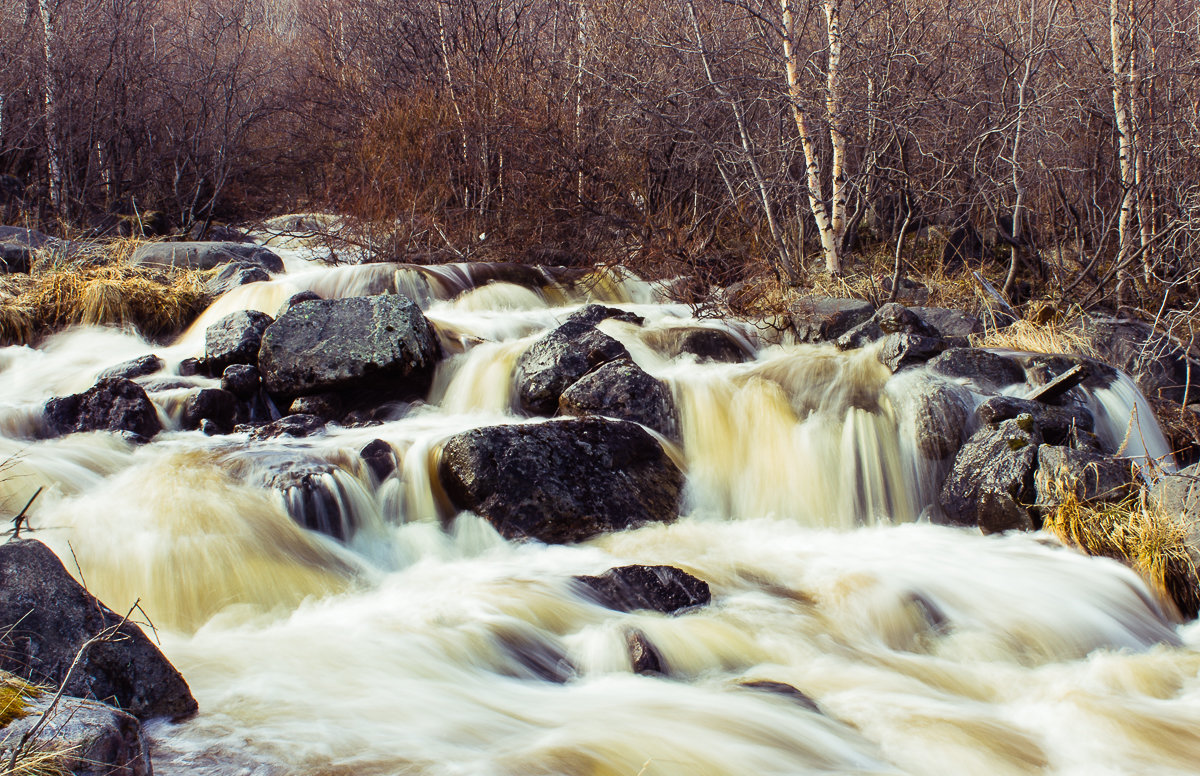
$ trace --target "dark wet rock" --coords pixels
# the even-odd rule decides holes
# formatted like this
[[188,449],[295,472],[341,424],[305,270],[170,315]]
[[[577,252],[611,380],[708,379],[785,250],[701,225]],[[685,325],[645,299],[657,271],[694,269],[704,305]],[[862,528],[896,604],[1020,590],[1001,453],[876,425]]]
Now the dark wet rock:
[[708,604],[712,597],[707,583],[675,567],[662,565],[654,566],[631,565],[609,569],[598,576],[575,576],[575,580],[586,588],[588,595],[607,608],[628,612],[645,609],[671,614],[687,609]]
[[1131,461],[1094,453],[1076,450],[1069,447],[1044,444],[1039,448],[1037,469],[1035,479],[1038,507],[1049,508],[1058,505],[1067,493],[1073,493],[1076,498],[1085,503],[1118,502],[1135,493],[1139,487],[1137,475],[1133,473]]
[[278,311],[276,317],[281,317],[292,308],[304,302],[322,300],[321,296],[310,290],[306,290],[295,294],[285,301]]
[[916,446],[921,455],[930,460],[943,460],[956,454],[969,431],[969,408],[972,402],[971,396],[963,387],[926,375],[921,375],[918,379],[906,384],[901,401],[908,403],[911,408]]
[[623,358],[628,359],[630,354],[618,341],[601,332],[592,325],[581,320],[570,320],[535,342],[518,359],[514,372],[514,380],[518,402],[524,411],[531,414],[552,415],[557,411],[561,394],[575,382],[600,365]]
[[324,431],[326,423],[322,418],[309,415],[289,415],[261,426],[244,428],[239,426],[235,431],[248,431],[252,441],[261,441],[269,439],[286,437],[299,438],[307,437]]
[[886,336],[877,358],[894,373],[906,368],[923,364],[946,350],[948,344],[940,338],[904,333],[894,333]]
[[675,329],[662,332],[658,338],[661,352],[669,358],[674,358],[686,353],[693,355],[701,362],[743,363],[754,356],[733,334],[723,330],[712,328],[692,328],[690,329]]
[[875,311],[874,305],[862,300],[813,296],[800,298],[790,306],[789,311],[792,327],[799,341],[809,343],[832,341],[871,318]]
[[670,522],[676,518],[684,476],[655,439],[638,424],[595,418],[583,418],[540,423],[483,427],[451,437],[442,448],[438,475],[452,503],[459,509],[470,510],[486,518],[506,539],[531,538],[550,543],[578,542],[604,532],[621,530],[651,521]]
[[[1038,354],[1028,354],[1013,357],[1023,366],[1026,375],[1025,380],[1034,388],[1046,385],[1070,370],[1078,366],[1085,366],[1087,373],[1081,385],[1092,390],[1107,388],[1118,380],[1118,372],[1113,367],[1098,360],[1081,356]],[[1068,391],[1064,396],[1056,398],[1052,403],[1061,404],[1083,401],[1080,392]]]
[[[105,607],[69,575],[55,554],[37,540],[19,540],[0,545],[0,623],[6,623],[4,646],[0,651],[0,668],[36,683],[63,687],[64,693],[77,697],[110,700],[139,719],[162,717],[178,720],[192,715],[198,707],[182,677],[137,626]],[[120,638],[93,643],[83,654],[68,680],[67,673],[85,643],[107,629],[115,629]]]
[[348,390],[379,390],[390,394],[421,395],[428,388],[440,350],[433,328],[415,304],[404,296],[384,295],[303,302],[290,309],[272,324],[263,335],[258,362],[266,388],[271,394],[290,397]]
[[1036,527],[1028,509],[1036,500],[1034,477],[1041,437],[1031,416],[1023,415],[1015,419],[1001,422],[998,426],[986,426],[978,430],[958,452],[951,472],[941,490],[939,502],[946,522],[952,525],[977,526],[985,533],[995,533],[1008,530],[1031,530]]
[[377,481],[381,482],[393,473],[397,466],[397,457],[391,446],[382,439],[374,439],[358,451],[360,456],[374,475]]
[[644,324],[644,318],[633,313],[597,304],[589,304],[568,317],[564,323],[573,323],[594,326],[605,320],[616,320],[640,326]]
[[946,377],[958,379],[967,379],[978,388],[985,391],[992,391],[1013,384],[1025,382],[1025,373],[1020,364],[1012,358],[981,349],[967,348],[953,348],[943,353],[929,362],[929,369],[935,373]]
[[284,270],[283,262],[274,252],[261,246],[230,242],[205,241],[201,242],[156,242],[140,246],[132,253],[131,262],[138,265],[169,267],[181,269],[206,270],[234,262],[259,267],[269,272],[279,273]]
[[266,269],[256,264],[250,264],[240,261],[236,261],[222,266],[212,278],[206,282],[206,291],[213,296],[220,296],[235,288],[252,283],[270,281],[270,276]]
[[232,313],[222,318],[207,328],[205,335],[205,364],[210,374],[220,374],[230,364],[243,364],[256,365],[264,332],[275,321],[269,315],[255,310],[246,310]]
[[255,397],[261,388],[261,376],[257,367],[247,364],[231,364],[223,370],[221,380],[221,388],[229,392],[240,399],[247,400]]
[[288,408],[288,414],[310,415],[322,418],[327,421],[334,420],[341,417],[345,410],[344,403],[338,395],[333,393],[324,393],[308,396],[301,396],[292,401]]
[[643,631],[636,629],[628,629],[625,635],[632,672],[641,675],[664,675],[668,673],[663,659]]
[[927,324],[917,315],[902,305],[895,303],[888,303],[877,309],[871,318],[837,338],[837,347],[843,350],[859,348],[891,334],[907,334],[930,338],[938,338],[938,332]]
[[[1103,361],[1128,373],[1147,397],[1183,401],[1186,387],[1189,383],[1189,369],[1185,348],[1174,339],[1139,321],[1111,319],[1091,319],[1080,324],[1080,332]],[[1200,372],[1192,367],[1190,384],[1194,386],[1200,381]]]
[[955,347],[965,347],[969,345],[971,336],[984,333],[984,327],[979,318],[962,310],[936,307],[909,307],[925,324],[935,330],[939,336],[948,341]]
[[227,433],[233,428],[237,405],[237,398],[230,392],[220,389],[205,388],[189,396],[185,402],[181,417],[182,428],[190,430],[200,428],[204,421],[208,421],[207,433]]
[[341,541],[348,539],[355,529],[350,516],[344,512],[342,507],[345,495],[335,476],[337,465],[321,462],[304,462],[291,464],[268,479],[267,486],[280,491],[283,495],[285,507],[290,515],[299,525]]
[[516,665],[498,667],[502,673],[521,679],[533,679],[560,684],[564,683],[577,676],[577,670],[563,648],[558,644],[546,638],[529,633],[514,631],[503,631],[497,634],[499,644]]
[[188,377],[202,374],[204,371],[204,365],[198,358],[186,358],[181,361],[178,367],[178,372],[180,376]]
[[29,273],[36,259],[36,249],[24,245],[8,242],[0,242],[0,273]]
[[68,773],[74,776],[151,776],[152,770],[148,741],[137,718],[125,712],[99,702],[64,696],[51,710],[52,694],[44,691],[38,697],[27,700],[27,712],[0,730],[0,761],[7,763],[12,755],[12,749],[28,734],[27,751],[53,750],[62,753],[56,763],[54,773]]
[[665,384],[651,376],[630,360],[622,359],[602,365],[570,385],[559,398],[559,414],[581,416],[596,415],[637,422],[669,438],[675,438],[678,433],[678,416],[670,391]]
[[816,702],[810,697],[793,686],[785,683],[768,680],[752,680],[739,683],[738,687],[779,696],[787,699],[812,712],[821,713],[820,709]]
[[156,355],[151,354],[120,363],[101,372],[98,379],[118,378],[133,379],[153,374],[161,370],[164,365],[163,360]]
[[146,441],[163,429],[156,410],[142,386],[123,378],[108,378],[99,381],[90,389],[83,393],[49,400],[44,407],[45,428],[50,436],[59,436],[71,433],[94,431],[129,432]]
[[1027,399],[1009,396],[994,396],[979,405],[975,412],[983,424],[996,425],[1003,421],[1013,419],[1022,414],[1028,414],[1032,416],[1046,443],[1052,445],[1070,445],[1080,432],[1093,432],[1095,427],[1094,417],[1086,406],[1078,405],[1058,407]]

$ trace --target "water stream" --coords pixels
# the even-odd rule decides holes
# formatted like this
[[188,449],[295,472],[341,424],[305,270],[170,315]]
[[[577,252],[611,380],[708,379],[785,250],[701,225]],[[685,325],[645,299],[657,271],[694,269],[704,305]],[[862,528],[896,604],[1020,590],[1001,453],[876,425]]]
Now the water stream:
[[[892,377],[869,349],[843,354],[828,346],[792,345],[775,331],[694,318],[687,307],[654,302],[653,288],[619,275],[581,288],[474,283],[469,268],[324,267],[297,246],[284,249],[288,273],[229,292],[173,345],[157,347],[128,332],[83,327],[54,336],[38,348],[0,349],[0,497],[16,509],[40,486],[30,523],[95,595],[122,612],[139,600],[167,654],[189,682],[202,711],[186,724],[152,723],[156,773],[231,776],[442,774],[649,776],[657,774],[1194,774],[1200,761],[1200,626],[1170,624],[1140,578],[1116,562],[1085,557],[1038,533],[993,536],[928,524],[928,509],[946,465],[919,455],[907,401],[914,373]],[[534,422],[512,412],[511,369],[526,346],[592,297],[640,314],[645,327],[606,320],[600,328],[624,343],[638,364],[670,386],[681,413],[682,438],[670,447],[688,472],[683,518],[569,546],[505,542],[486,522],[467,513],[450,520],[432,474],[437,446],[455,432],[495,423]],[[399,407],[384,424],[260,442],[179,430],[179,409],[189,392],[218,383],[202,377],[142,377],[168,428],[144,447],[101,432],[39,442],[40,406],[49,397],[85,390],[107,366],[153,351],[173,366],[203,350],[203,328],[234,309],[275,310],[301,289],[327,296],[408,293],[425,309],[448,351],[426,402]],[[570,577],[629,563],[670,564],[709,582],[713,604],[678,616],[610,611],[580,596]],[[1123,382],[1092,397],[1104,439],[1126,439],[1129,456],[1163,454],[1162,438],[1126,432],[1140,396]],[[744,364],[723,364],[663,356],[662,342],[691,327],[722,327],[755,356]],[[633,674],[626,639],[637,630],[659,650],[667,676]],[[397,471],[380,483],[356,452],[375,438],[388,443],[398,460]],[[326,497],[317,503],[269,486],[290,472],[309,473]],[[783,693],[743,685],[755,681],[785,682],[817,702],[816,712]],[[339,526],[344,542],[299,526],[297,515]]]

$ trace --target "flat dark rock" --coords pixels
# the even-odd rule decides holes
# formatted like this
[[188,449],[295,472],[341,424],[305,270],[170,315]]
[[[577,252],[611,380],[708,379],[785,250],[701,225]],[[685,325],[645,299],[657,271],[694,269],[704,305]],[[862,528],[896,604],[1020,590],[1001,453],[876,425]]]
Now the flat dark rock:
[[607,608],[628,612],[640,609],[645,609],[672,614],[684,609],[708,604],[711,599],[708,583],[674,567],[662,565],[654,566],[631,565],[609,569],[598,576],[575,576],[575,580],[586,588],[590,596]]

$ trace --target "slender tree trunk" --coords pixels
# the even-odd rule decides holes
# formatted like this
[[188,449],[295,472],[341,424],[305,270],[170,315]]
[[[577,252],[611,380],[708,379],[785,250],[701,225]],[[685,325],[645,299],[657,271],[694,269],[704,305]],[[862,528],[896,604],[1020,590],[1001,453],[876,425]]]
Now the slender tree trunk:
[[1112,92],[1115,122],[1118,134],[1118,152],[1120,181],[1122,192],[1118,222],[1117,290],[1119,303],[1128,283],[1129,272],[1125,265],[1133,251],[1132,221],[1135,214],[1135,201],[1136,183],[1132,121],[1129,114],[1131,51],[1130,38],[1126,17],[1120,6],[1120,0],[1110,0],[1110,38],[1112,61]]
[[1144,73],[1133,34],[1130,29],[1130,119],[1134,166],[1133,175],[1142,257],[1143,278],[1147,284],[1151,281],[1156,263],[1153,248],[1154,241],[1153,218],[1148,181],[1149,170],[1147,133],[1143,87]]
[[59,88],[57,78],[57,63],[55,59],[56,37],[53,17],[48,0],[36,0],[42,25],[44,66],[43,95],[45,118],[45,146],[50,198],[56,214],[60,217],[66,217],[66,213],[59,134],[57,100]]
[[782,13],[785,68],[791,106],[806,162],[806,178],[809,201],[819,234],[827,272],[833,276],[842,272],[841,247],[822,193],[820,164],[813,133],[804,103],[799,80],[799,65],[793,42],[795,20],[790,0],[780,0]]
[[824,7],[829,48],[826,75],[826,108],[832,149],[831,168],[832,188],[830,222],[834,238],[840,253],[844,248],[847,223],[847,172],[846,167],[847,145],[844,123],[841,87],[842,31],[840,18],[841,0],[825,0]]

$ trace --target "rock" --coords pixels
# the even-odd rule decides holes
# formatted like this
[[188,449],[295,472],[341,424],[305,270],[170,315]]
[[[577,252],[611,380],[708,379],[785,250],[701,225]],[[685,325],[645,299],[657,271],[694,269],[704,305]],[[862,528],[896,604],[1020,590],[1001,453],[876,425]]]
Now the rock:
[[237,405],[237,398],[226,390],[205,388],[193,394],[185,401],[180,423],[184,429],[199,429],[204,421],[209,421],[206,433],[227,433],[233,428]]
[[359,450],[359,455],[367,464],[377,481],[381,482],[397,469],[397,457],[391,446],[383,440],[375,439]]
[[315,395],[298,397],[289,405],[288,413],[294,415],[310,415],[319,417],[327,421],[333,420],[342,416],[344,412],[344,404],[338,395],[333,393],[324,393]]
[[[148,742],[140,724],[134,716],[99,702],[64,696],[51,711],[51,693],[43,693],[29,703],[26,714],[0,730],[0,759],[7,764],[15,747],[39,724],[44,725],[26,741],[27,751],[55,751],[61,753],[52,772],[82,776],[151,776],[152,770]],[[43,724],[43,714],[48,716]]]
[[754,355],[735,337],[727,331],[711,328],[688,328],[665,331],[659,339],[661,353],[670,358],[675,358],[685,353],[696,356],[699,362],[743,363]]
[[1132,463],[1127,459],[1119,459],[1096,453],[1074,450],[1069,447],[1044,444],[1039,448],[1035,481],[1038,506],[1044,508],[1056,507],[1067,492],[1073,492],[1076,498],[1085,503],[1118,502],[1135,493],[1138,488],[1138,476],[1132,472]]
[[204,370],[204,365],[198,358],[185,358],[180,363],[178,367],[178,372],[180,376],[189,377],[201,374]]
[[296,414],[286,416],[270,423],[256,427],[237,427],[234,431],[248,431],[251,441],[261,441],[274,438],[287,437],[302,438],[325,431],[325,421],[320,417]]
[[268,272],[277,273],[284,271],[284,265],[278,255],[266,248],[257,245],[232,242],[158,242],[145,244],[135,249],[130,259],[133,264],[144,266],[155,266],[197,270],[209,270],[225,264],[236,262],[247,265],[260,267]]
[[319,301],[323,297],[310,290],[306,290],[295,294],[285,301],[278,311],[276,317],[281,317],[292,308],[303,302],[312,301]]
[[[1098,360],[1080,356],[1037,354],[1029,354],[1015,357],[1025,370],[1025,381],[1035,388],[1048,385],[1065,373],[1080,366],[1085,367],[1086,373],[1081,385],[1093,390],[1107,388],[1118,380],[1118,373],[1113,367]],[[1087,400],[1079,392],[1069,390],[1045,402],[1053,404],[1076,403]]]
[[918,316],[907,308],[897,303],[889,303],[880,307],[871,318],[837,338],[837,347],[842,350],[859,348],[890,334],[908,334],[937,339],[938,333]]
[[800,298],[790,306],[789,311],[792,327],[800,342],[813,343],[832,341],[871,318],[875,311],[874,306],[865,301],[852,299],[812,296]]
[[1194,525],[1200,522],[1200,464],[1194,464],[1175,473],[1161,476],[1149,492],[1149,498],[1158,508],[1168,514],[1181,517],[1185,523]]
[[282,492],[285,506],[289,514],[299,525],[344,542],[353,534],[356,527],[342,508],[342,492],[335,478],[336,465],[322,462],[288,463],[287,468],[268,479],[266,485]]
[[35,262],[37,251],[44,248],[52,249],[66,244],[59,240],[36,230],[20,227],[0,226],[0,272],[11,273],[28,273]]
[[163,360],[154,354],[151,354],[120,363],[101,372],[98,378],[100,380],[115,378],[133,379],[153,374],[161,370],[164,365]]
[[[118,706],[141,720],[163,716],[176,721],[192,715],[198,707],[182,677],[134,623],[125,621],[98,601],[67,573],[59,559],[46,546],[34,540],[19,540],[0,545],[0,622],[7,625],[4,649],[0,650],[0,668],[33,682],[63,687],[64,693],[81,698],[114,699]],[[67,680],[68,671],[84,643],[109,628],[115,628],[120,638],[91,644]]]
[[264,268],[256,264],[251,264],[240,261],[235,261],[221,266],[216,275],[206,282],[206,291],[213,296],[219,296],[233,289],[250,283],[268,281],[270,280],[270,276]]
[[649,375],[630,360],[622,359],[602,365],[571,384],[559,398],[559,414],[580,416],[597,415],[637,422],[669,438],[676,438],[678,434],[678,415],[670,392],[665,384]]
[[255,240],[247,233],[235,228],[221,224],[209,224],[206,230],[203,223],[197,223],[186,233],[190,241],[212,241],[250,244],[254,244]]
[[914,441],[921,455],[930,460],[942,460],[955,455],[960,448],[969,429],[969,408],[973,402],[971,395],[962,387],[925,374],[917,374],[912,376],[912,381],[904,384],[902,395],[897,399],[905,404],[913,420]]
[[256,396],[261,388],[261,375],[256,367],[246,364],[231,364],[224,369],[221,380],[221,388],[231,393],[236,397],[243,400],[251,399]]
[[1042,403],[1051,404],[1059,400],[1069,391],[1084,382],[1090,374],[1086,364],[1079,364],[1058,375],[1048,382],[1036,388],[1027,394],[1026,398]]
[[812,698],[791,685],[769,680],[752,680],[739,683],[739,687],[751,690],[768,693],[785,698],[810,711],[820,713],[820,708]]
[[142,387],[125,378],[105,378],[84,393],[49,400],[45,405],[44,414],[47,433],[51,436],[59,436],[71,433],[94,431],[129,432],[147,441],[163,428],[155,408]]
[[[1172,338],[1139,321],[1112,319],[1091,319],[1080,324],[1080,332],[1103,361],[1128,373],[1147,397],[1167,399],[1182,403],[1189,380],[1189,368],[1184,347]],[[1200,382],[1200,372],[1192,372],[1191,386]]]
[[1015,419],[1001,422],[998,426],[980,428],[960,449],[940,494],[939,502],[946,522],[952,525],[977,526],[986,534],[1015,529],[1031,530],[1036,527],[1027,508],[1036,501],[1034,474],[1041,438],[1031,416],[1023,415]]
[[266,389],[273,395],[292,397],[337,391],[378,389],[397,399],[396,394],[421,395],[428,387],[440,350],[433,327],[412,301],[402,295],[378,296],[308,301],[291,308],[272,324],[263,335],[258,361]]
[[618,342],[582,320],[570,320],[535,342],[518,358],[513,377],[520,408],[530,414],[552,415],[557,411],[561,394],[574,383],[596,367],[621,358],[629,358],[629,352]]
[[654,566],[630,565],[610,569],[597,576],[577,576],[573,579],[585,588],[589,596],[605,607],[618,611],[631,612],[641,608],[672,615],[682,610],[705,605],[712,599],[708,583],[674,567],[662,565]]
[[1080,438],[1079,432],[1094,432],[1094,417],[1087,407],[1080,405],[1057,407],[1032,400],[1009,396],[995,396],[986,400],[976,408],[976,413],[982,423],[994,426],[1023,414],[1030,414],[1048,445],[1071,445],[1073,440]]
[[477,428],[450,438],[442,448],[438,471],[441,482],[455,507],[482,515],[507,539],[530,538],[550,543],[578,542],[607,531],[621,530],[651,521],[670,522],[676,518],[684,476],[651,435],[636,424],[593,417],[540,423]]
[[970,348],[951,348],[929,362],[929,369],[935,373],[950,378],[969,380],[977,389],[991,392],[1008,385],[1025,382],[1025,374],[1019,363],[1014,359],[985,350]]
[[667,673],[662,657],[657,650],[642,631],[637,629],[628,629],[626,633],[626,644],[630,659],[631,669],[634,673],[642,675],[663,675]]
[[949,341],[955,347],[965,347],[969,345],[971,335],[983,334],[985,330],[979,318],[964,311],[950,308],[922,307],[908,307],[928,326],[935,330],[940,337]]
[[597,304],[588,304],[568,317],[564,323],[576,323],[590,326],[594,326],[605,320],[613,319],[640,326],[644,324],[644,318],[633,313]]
[[0,244],[11,244],[20,245],[35,249],[51,247],[62,241],[36,230],[22,227],[0,225]]
[[886,336],[877,358],[894,373],[906,368],[922,364],[946,350],[947,343],[939,338],[903,333],[893,333]]
[[274,321],[269,315],[255,310],[246,310],[232,313],[220,319],[205,330],[205,364],[211,374],[219,374],[230,364],[241,364],[256,365],[261,344],[264,333]]
[[0,273],[29,273],[36,259],[36,250],[27,246],[19,244],[0,242]]
[[510,666],[496,666],[500,672],[520,679],[534,679],[561,684],[575,677],[578,672],[565,651],[558,643],[531,633],[512,630],[508,631],[503,630],[497,633],[497,638],[501,646],[516,665]]

